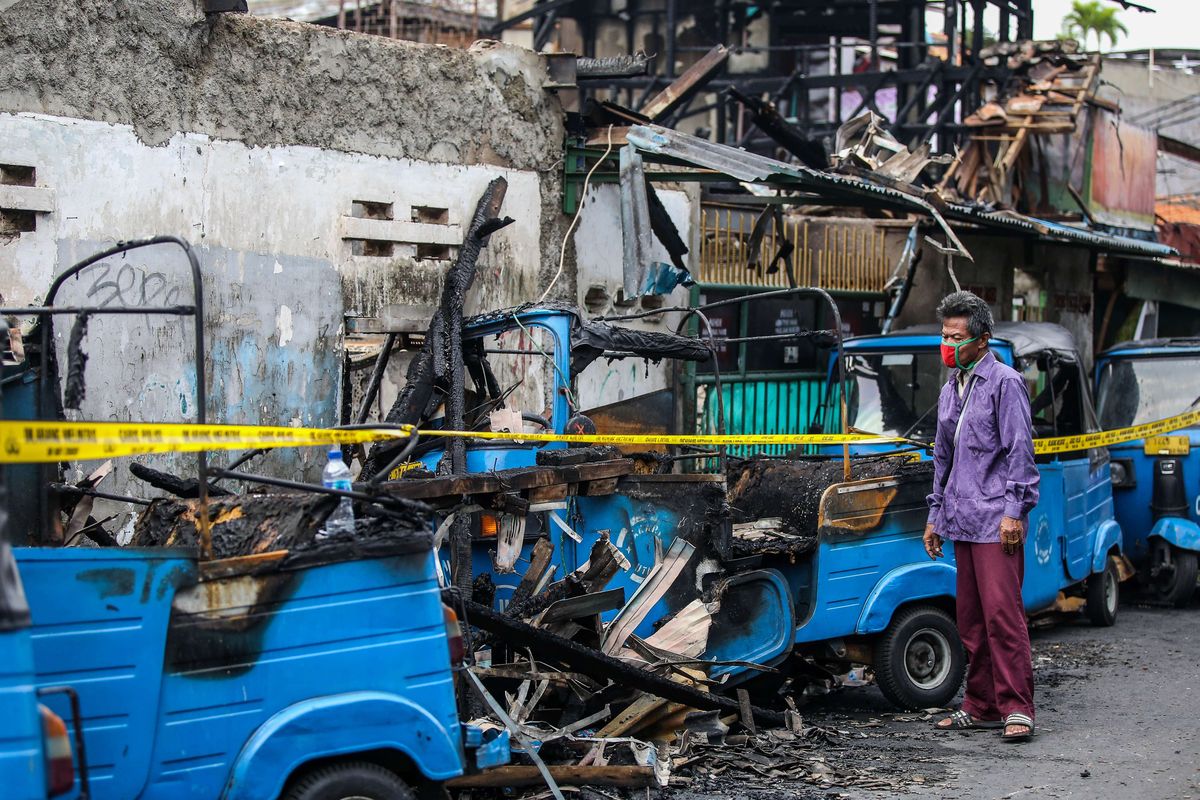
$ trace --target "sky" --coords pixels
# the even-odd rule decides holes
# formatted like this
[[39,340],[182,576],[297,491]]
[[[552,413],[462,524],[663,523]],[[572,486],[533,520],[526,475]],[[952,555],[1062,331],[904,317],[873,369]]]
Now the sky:
[[[1116,50],[1131,50],[1152,48],[1179,48],[1200,49],[1200,0],[1135,0],[1140,4],[1156,9],[1157,13],[1149,14],[1130,9],[1120,9],[1117,17],[1129,31],[1129,35],[1120,37]],[[1052,39],[1060,32],[1062,19],[1071,9],[1073,0],[1033,0],[1036,39]],[[1121,8],[1117,3],[1110,3],[1113,7]],[[1104,42],[1106,49],[1109,43],[1105,38]]]

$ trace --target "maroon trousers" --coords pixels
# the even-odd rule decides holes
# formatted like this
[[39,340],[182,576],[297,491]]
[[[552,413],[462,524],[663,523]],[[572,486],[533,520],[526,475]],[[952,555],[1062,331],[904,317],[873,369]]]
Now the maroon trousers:
[[1024,566],[1024,552],[1008,555],[1000,543],[976,543],[955,540],[954,547],[957,569],[957,624],[969,661],[963,710],[977,719],[996,720],[1013,713],[1023,713],[1034,719],[1031,648],[1021,595]]

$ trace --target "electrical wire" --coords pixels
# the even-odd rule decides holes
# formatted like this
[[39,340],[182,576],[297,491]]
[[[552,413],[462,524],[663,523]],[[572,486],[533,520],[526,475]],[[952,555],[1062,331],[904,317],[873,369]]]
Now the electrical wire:
[[543,293],[538,299],[536,303],[543,303],[564,271],[565,253],[568,242],[578,222],[587,199],[587,191],[593,174],[596,170],[608,157],[612,151],[612,123],[607,128],[607,145],[604,155],[594,164],[585,177],[580,197],[580,201],[574,217],[564,236],[560,251],[560,259],[556,273]]

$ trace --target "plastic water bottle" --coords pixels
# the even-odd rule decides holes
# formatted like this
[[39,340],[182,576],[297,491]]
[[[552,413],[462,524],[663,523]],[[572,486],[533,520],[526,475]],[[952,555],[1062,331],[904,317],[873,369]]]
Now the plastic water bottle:
[[[323,471],[323,485],[327,488],[343,491],[352,491],[352,475],[349,468],[343,460],[340,447],[335,446],[328,451],[328,462]],[[324,529],[318,533],[318,539],[345,532],[354,532],[354,516],[351,498],[343,497],[335,509],[326,520]]]

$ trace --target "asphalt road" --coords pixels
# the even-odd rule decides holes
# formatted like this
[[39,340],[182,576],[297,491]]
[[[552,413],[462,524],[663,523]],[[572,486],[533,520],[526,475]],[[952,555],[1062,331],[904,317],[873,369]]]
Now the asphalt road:
[[944,733],[931,729],[930,714],[894,714],[876,688],[841,689],[806,706],[805,723],[833,733],[833,741],[800,754],[809,767],[807,779],[773,780],[732,767],[719,777],[700,778],[674,795],[690,800],[724,797],[767,798],[847,798],[861,800],[903,795],[914,798],[1061,798],[1165,800],[1200,797],[1200,602],[1181,610],[1123,605],[1115,628],[1102,629],[1074,620],[1033,630],[1038,736],[1026,745],[1001,742],[994,731]]

